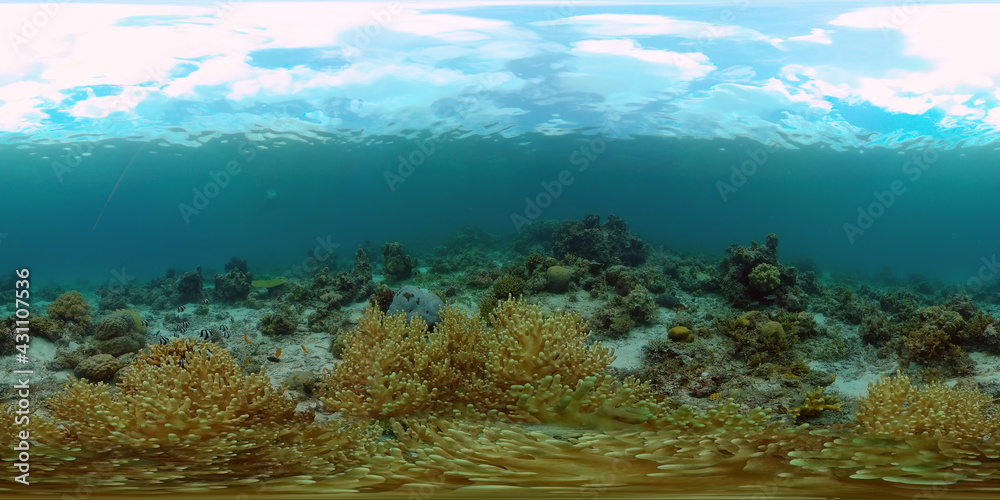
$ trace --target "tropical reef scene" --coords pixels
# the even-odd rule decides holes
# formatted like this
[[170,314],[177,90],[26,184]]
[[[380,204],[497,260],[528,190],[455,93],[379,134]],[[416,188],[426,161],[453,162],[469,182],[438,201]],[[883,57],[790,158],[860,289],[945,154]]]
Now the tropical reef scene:
[[14,499],[616,498],[810,498],[991,499],[1000,497],[1000,235],[994,219],[1000,144],[1000,65],[986,48],[1000,44],[1000,4],[943,2],[625,1],[542,0],[97,2],[0,3],[0,499]]

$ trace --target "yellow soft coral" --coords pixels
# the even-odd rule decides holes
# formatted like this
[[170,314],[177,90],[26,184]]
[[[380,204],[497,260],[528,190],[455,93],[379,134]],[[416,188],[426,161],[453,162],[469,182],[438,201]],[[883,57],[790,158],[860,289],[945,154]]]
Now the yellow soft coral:
[[460,353],[449,350],[449,337],[446,325],[453,321],[454,310],[447,309],[443,312],[441,326],[429,333],[426,324],[417,315],[409,322],[404,314],[386,315],[377,308],[370,307],[358,321],[358,327],[346,335],[340,363],[326,377],[324,400],[328,406],[337,411],[379,418],[426,413],[442,412],[453,407],[461,380],[459,371],[453,366],[451,357]]
[[491,315],[492,330],[482,320],[453,307],[445,307],[433,332],[418,317],[408,322],[403,315],[386,316],[376,308],[369,308],[354,331],[347,335],[341,363],[327,374],[321,399],[331,411],[382,419],[449,414],[454,411],[534,422],[594,423],[598,420],[644,422],[660,412],[651,400],[650,388],[633,380],[617,382],[604,372],[614,358],[612,351],[598,343],[588,344],[586,324],[577,316],[565,313],[543,314],[540,308],[515,298],[500,303]]
[[272,389],[269,379],[265,375],[244,374],[229,354],[214,344],[184,339],[165,346],[154,345],[128,368],[118,386],[121,392],[114,395],[105,384],[92,385],[82,381],[72,381],[46,403],[53,418],[62,425],[65,441],[96,454],[127,450],[131,458],[165,461],[181,460],[187,463],[197,463],[207,468],[234,467],[251,459],[270,463],[275,466],[288,459],[279,445],[298,425],[312,420],[311,414],[296,414],[294,402]]
[[859,401],[855,430],[857,434],[831,439],[819,448],[790,451],[791,465],[822,471],[832,470],[838,475],[848,475],[853,479],[877,479],[890,482],[920,485],[946,485],[964,481],[996,481],[1000,476],[1000,447],[996,438],[1000,425],[997,409],[988,396],[973,389],[934,384],[921,388],[915,387],[906,375],[897,373],[895,377],[882,377],[876,384],[870,384],[868,394]]
[[496,376],[497,382],[508,386],[538,381],[547,376],[560,375],[565,384],[573,386],[580,380],[606,369],[615,359],[612,350],[603,346],[598,342],[587,345],[589,327],[578,315],[560,311],[546,315],[538,305],[530,305],[521,300],[514,299],[500,303],[492,313],[491,323],[494,329],[490,338],[490,353],[485,372]]
[[817,387],[816,392],[807,392],[803,404],[791,410],[789,413],[798,418],[813,418],[818,416],[825,410],[841,412],[842,404],[837,396],[825,395],[822,387]]
[[997,415],[998,409],[989,396],[974,389],[963,387],[950,387],[939,383],[920,388],[913,386],[906,375],[897,373],[894,378],[882,377],[876,384],[870,384],[868,395],[860,400],[856,420],[860,433],[884,436],[924,436],[971,442],[977,442],[1000,434],[1000,419]]

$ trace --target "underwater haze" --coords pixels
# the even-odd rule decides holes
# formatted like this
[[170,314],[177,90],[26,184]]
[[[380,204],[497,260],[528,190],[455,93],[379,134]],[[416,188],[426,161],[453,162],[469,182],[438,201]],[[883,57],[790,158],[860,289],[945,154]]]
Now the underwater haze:
[[[810,259],[827,268],[868,274],[883,269],[964,283],[1000,246],[990,207],[996,184],[997,60],[971,47],[989,46],[1000,5],[708,2],[245,2],[211,3],[68,3],[0,5],[7,47],[0,54],[0,159],[5,189],[0,202],[3,262],[30,262],[41,280],[110,279],[112,270],[148,279],[169,267],[213,266],[237,254],[263,265],[283,266],[329,236],[349,252],[364,240],[428,245],[468,224],[501,235],[513,235],[530,220],[578,218],[588,213],[621,215],[645,240],[672,248],[720,254],[730,243],[780,234],[784,256]],[[238,174],[223,173],[233,161]]]

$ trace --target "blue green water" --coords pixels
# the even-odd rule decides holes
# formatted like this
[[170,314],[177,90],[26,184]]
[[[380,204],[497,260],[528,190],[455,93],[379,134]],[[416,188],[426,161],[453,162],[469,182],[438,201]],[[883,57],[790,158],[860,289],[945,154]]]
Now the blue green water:
[[[106,281],[117,273],[148,280],[170,267],[218,269],[232,256],[246,257],[256,268],[279,271],[300,259],[321,239],[338,243],[345,258],[363,242],[399,241],[416,250],[430,249],[467,224],[509,238],[529,219],[578,219],[587,213],[621,215],[644,240],[675,250],[720,254],[728,245],[779,233],[783,258],[811,259],[829,272],[919,274],[964,284],[1000,247],[991,207],[997,183],[993,67],[952,51],[973,32],[990,37],[975,20],[993,14],[992,5],[788,4],[701,3],[624,4],[453,2],[425,6],[374,2],[240,2],[203,5],[4,4],[8,64],[0,72],[1,261],[8,266],[31,266],[42,282]],[[133,48],[140,40],[161,43],[146,52]],[[935,41],[942,29],[953,35]]]
[[[33,494],[91,487],[186,495],[210,485],[219,495],[341,492],[443,497],[530,494],[508,487],[546,487],[546,494],[958,497],[997,490],[998,226],[995,219],[1000,134],[1000,3],[583,0],[0,2],[0,289],[21,269],[18,294],[0,307],[0,412],[48,406],[32,416],[38,475],[50,483]],[[227,395],[252,379],[276,390],[286,418],[262,418],[282,434],[248,432],[236,439],[247,398]],[[400,410],[401,418],[421,419],[467,408],[454,428],[420,431],[405,420],[386,426],[390,409],[416,399],[443,413]],[[954,391],[930,386],[942,400],[891,400],[875,383],[961,381]],[[228,419],[215,435],[189,434],[182,443],[172,422],[192,422],[192,399]],[[163,416],[149,410],[160,388],[145,380],[138,391],[135,373],[169,374],[159,380],[211,381],[212,391],[174,385]],[[353,423],[372,427],[373,455],[352,455],[357,436],[338,442],[321,426]],[[361,411],[352,404],[416,373],[384,408]],[[524,412],[515,432],[489,421],[467,439],[450,431],[506,413]],[[406,311],[436,325],[424,337],[383,313]],[[114,412],[104,410],[116,397],[140,446],[123,439]],[[612,346],[616,364],[583,361],[582,350]],[[13,430],[0,432],[0,450],[30,441]],[[887,407],[889,431],[865,419]],[[514,399],[494,405],[481,382]],[[109,385],[61,385],[69,374]],[[641,378],[650,390],[604,376]],[[690,408],[715,408],[699,424]],[[332,272],[300,272],[314,260]],[[74,422],[97,430],[75,435]]]
[[[970,277],[999,244],[990,206],[995,191],[992,147],[965,148],[936,152],[940,159],[916,180],[902,171],[907,155],[884,149],[831,152],[830,148],[769,149],[749,140],[704,140],[639,137],[608,142],[607,150],[586,165],[573,163],[571,156],[602,136],[544,137],[536,134],[509,139],[497,137],[443,138],[434,140],[374,139],[357,144],[288,144],[263,148],[238,138],[219,139],[197,148],[153,142],[112,141],[97,143],[91,156],[79,158],[78,166],[57,174],[50,165],[62,147],[2,148],[11,183],[1,201],[7,235],[0,247],[6,263],[32,266],[41,280],[62,281],[112,279],[114,270],[146,280],[169,268],[220,268],[231,256],[245,257],[258,268],[278,270],[299,260],[322,239],[336,243],[345,258],[362,242],[400,241],[416,250],[428,250],[468,224],[498,235],[513,237],[528,221],[550,219],[577,219],[590,212],[621,215],[644,240],[675,250],[718,254],[731,243],[759,239],[771,232],[781,235],[783,257],[814,260],[828,270],[873,273],[888,265],[896,274],[917,273],[953,281]],[[858,207],[875,216],[874,202],[887,207],[866,227]],[[434,148],[422,163],[399,160],[421,150]],[[733,174],[750,161],[752,175]],[[903,183],[903,189],[891,194],[893,182]]]

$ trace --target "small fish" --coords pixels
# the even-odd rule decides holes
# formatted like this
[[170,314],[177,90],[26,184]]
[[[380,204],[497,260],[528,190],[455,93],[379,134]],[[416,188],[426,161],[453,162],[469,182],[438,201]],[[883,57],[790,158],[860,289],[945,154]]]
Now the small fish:
[[185,321],[187,320],[183,321],[182,320],[181,325],[185,328],[186,328],[191,325],[190,324],[189,321]]
[[231,324],[234,324],[235,320],[233,317],[230,317],[230,320]]
[[302,350],[307,354],[309,354],[309,352],[305,346],[303,345],[301,345]]
[[230,328],[225,325],[220,325],[216,328],[219,329],[221,331],[228,331],[229,329]]
[[157,336],[159,336],[161,331],[159,330],[154,334]]
[[206,298],[203,300],[203,304],[209,304],[209,300],[210,299]]
[[282,352],[281,348],[277,348],[275,356],[269,356],[267,359],[272,362],[279,362],[280,360],[281,352]]
[[247,334],[244,335],[244,339],[246,343],[246,344],[251,345],[252,343],[250,339],[248,338]]
[[678,304],[676,307],[676,311],[679,312],[687,308],[682,304]]
[[169,339],[163,336],[159,336],[158,339],[158,343],[161,345],[166,345],[170,342]]
[[199,331],[199,336],[204,339],[207,340],[209,339],[211,335],[211,331],[208,329],[203,329]]
[[772,301],[770,300],[775,300],[779,297],[778,296],[773,294],[771,295],[769,295],[764,297],[763,296],[764,300]]
[[179,313],[181,313],[185,311],[186,310],[185,306],[181,305],[182,306],[178,306],[177,311]]
[[148,319],[143,319],[141,323],[143,327],[148,327],[150,323]]

